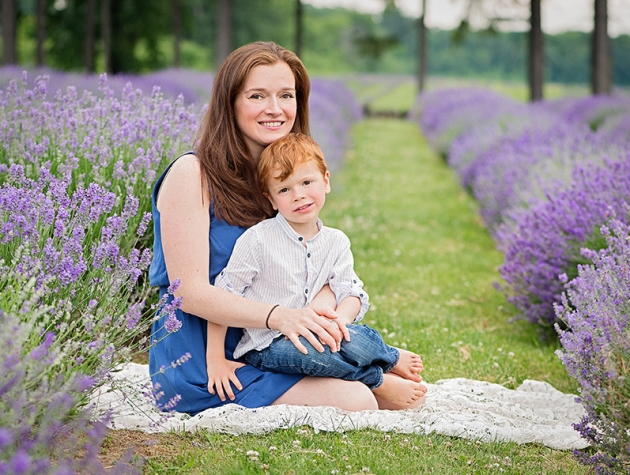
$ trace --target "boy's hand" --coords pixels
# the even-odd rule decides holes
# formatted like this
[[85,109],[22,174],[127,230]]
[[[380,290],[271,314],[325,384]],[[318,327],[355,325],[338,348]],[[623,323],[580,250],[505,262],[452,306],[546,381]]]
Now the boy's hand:
[[235,400],[235,396],[230,383],[232,383],[239,391],[243,389],[241,384],[235,373],[236,370],[244,365],[244,363],[228,360],[224,359],[215,359],[207,361],[208,385],[208,392],[213,395],[217,393],[222,402],[226,402],[226,394],[231,401]]
[[344,339],[349,342],[350,340],[350,334],[347,325],[352,322],[347,323],[342,320],[344,319],[339,318],[334,320],[330,320],[331,322],[332,323],[337,325]]
[[[342,338],[350,342],[350,334],[347,325],[353,323],[354,319],[345,314],[348,312],[340,312],[333,309],[327,305],[318,305],[314,301],[308,306],[311,308],[319,315],[328,318],[330,324],[336,324],[340,331]],[[339,340],[336,350],[339,351],[341,342]]]
[[309,308],[313,309],[312,310],[319,315],[327,318],[333,320],[338,318],[338,315],[334,308],[328,305],[324,304],[319,304],[314,301],[309,304]]
[[[341,333],[341,337],[347,341],[350,341],[350,333],[347,328],[345,323],[341,322],[338,314],[333,308],[328,305],[319,305],[312,301],[309,306],[316,314],[327,318],[331,325],[337,325]],[[335,351],[339,351],[341,347],[341,341],[338,341]]]

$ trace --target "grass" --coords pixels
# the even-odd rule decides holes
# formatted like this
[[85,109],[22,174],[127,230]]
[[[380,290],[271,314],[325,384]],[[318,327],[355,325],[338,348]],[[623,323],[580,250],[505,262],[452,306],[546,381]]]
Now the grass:
[[[515,312],[492,286],[499,277],[497,270],[502,258],[479,218],[475,201],[460,188],[447,164],[430,150],[415,125],[401,120],[369,119],[354,126],[355,149],[346,156],[346,166],[332,177],[332,189],[322,217],[326,224],[343,229],[351,237],[357,270],[371,296],[372,306],[364,321],[380,330],[388,343],[421,353],[425,365],[424,378],[431,383],[443,378],[464,377],[494,382],[514,389],[525,379],[545,380],[564,392],[576,392],[576,386],[554,354],[558,342],[541,343],[535,329],[524,322],[508,322]],[[436,435],[396,434],[365,430],[345,433],[315,433],[309,428],[293,428],[262,435],[235,436],[202,432],[154,435],[129,431],[111,431],[102,456],[114,461],[128,446],[136,446],[138,454],[146,457],[145,474],[432,474],[489,474],[494,473],[585,474],[589,471],[576,462],[570,452],[553,450],[538,444],[484,443]]]

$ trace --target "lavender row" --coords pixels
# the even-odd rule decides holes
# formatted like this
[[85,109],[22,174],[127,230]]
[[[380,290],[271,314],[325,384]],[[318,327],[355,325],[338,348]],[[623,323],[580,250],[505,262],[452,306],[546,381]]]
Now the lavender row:
[[419,123],[433,147],[444,155],[463,183],[478,200],[482,217],[506,258],[500,269],[504,282],[501,287],[522,317],[533,323],[549,327],[557,320],[552,306],[559,301],[563,288],[557,276],[564,273],[575,277],[578,263],[583,262],[579,249],[587,245],[601,245],[597,229],[605,221],[608,210],[620,213],[623,203],[630,200],[630,159],[628,151],[630,142],[630,96],[600,97],[546,102],[530,105],[519,103],[491,91],[476,89],[454,89],[426,93],[418,97],[413,116]]
[[544,327],[554,327],[564,348],[558,353],[569,373],[581,385],[581,400],[587,416],[573,426],[597,450],[576,454],[582,462],[595,468],[598,473],[625,473],[630,455],[630,412],[627,403],[630,391],[625,374],[630,363],[630,266],[630,98],[623,96],[566,100],[529,105],[519,104],[488,91],[465,89],[430,93],[419,97],[415,115],[432,145],[443,154],[462,182],[477,199],[483,219],[505,257],[500,271],[504,281],[499,287],[516,307],[520,317]]

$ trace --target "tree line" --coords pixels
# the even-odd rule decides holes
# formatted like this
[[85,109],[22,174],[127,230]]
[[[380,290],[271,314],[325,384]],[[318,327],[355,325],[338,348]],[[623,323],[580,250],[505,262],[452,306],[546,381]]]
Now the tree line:
[[[493,30],[502,23],[523,19],[511,18],[510,14],[504,17],[504,12],[508,12],[505,7],[527,6],[529,11],[527,22],[529,26],[527,41],[527,76],[531,101],[536,101],[542,99],[543,91],[545,58],[544,51],[544,36],[542,30],[542,17],[541,0],[531,0],[524,2],[517,0],[506,0],[499,2],[492,0],[467,0],[468,15],[461,23],[459,31],[467,31],[468,21],[475,10],[489,22],[489,30]],[[593,27],[591,36],[590,77],[591,90],[593,94],[611,94],[613,84],[610,48],[610,40],[608,32],[608,0],[593,0]],[[427,3],[423,0],[423,12],[421,18],[421,23],[425,13]]]
[[[374,72],[400,74],[417,74],[422,63],[427,74],[529,81],[533,91],[532,72],[548,81],[568,83],[593,83],[593,70],[609,68],[610,82],[619,85],[630,85],[630,36],[624,35],[610,40],[610,66],[596,66],[594,62],[594,34],[571,32],[558,35],[541,35],[532,45],[532,35],[541,19],[531,15],[532,31],[503,33],[493,27],[483,31],[470,31],[466,24],[453,31],[426,29],[421,21],[404,16],[392,0],[386,0],[382,15],[375,16],[338,8],[319,9],[295,0],[0,0],[3,64],[20,64],[86,72],[141,73],[169,67],[214,69],[233,48],[254,40],[272,40],[296,51],[313,74],[327,74],[357,72]],[[597,92],[610,92],[608,86]],[[537,0],[531,0],[532,12]]]

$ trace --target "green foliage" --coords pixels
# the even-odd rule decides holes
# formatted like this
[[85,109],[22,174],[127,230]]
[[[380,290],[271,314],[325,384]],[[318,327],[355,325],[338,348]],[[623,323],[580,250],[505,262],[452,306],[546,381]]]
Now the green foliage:
[[558,35],[545,37],[545,76],[548,80],[573,84],[580,83],[588,83],[589,79],[589,71],[591,43],[590,35],[579,32],[569,32]]
[[626,85],[630,84],[630,65],[628,60],[630,48],[630,35],[626,34],[613,39],[611,43],[612,57],[613,79],[615,84],[621,84]]
[[[211,51],[199,44],[187,39],[183,39],[180,44],[180,68],[185,69],[191,69],[199,71],[209,71],[213,69],[213,63]],[[167,64],[174,64],[174,58],[173,41],[172,36],[167,36],[160,39],[158,46],[161,55],[163,55],[164,59]]]
[[294,48],[294,22],[295,0],[266,0],[253,2],[249,0],[233,0],[233,39],[235,47],[255,41],[274,41],[290,49]]
[[362,70],[365,66],[365,59],[359,56],[355,48],[354,39],[358,33],[367,29],[370,22],[369,18],[356,14],[348,14],[346,10],[340,9],[314,9],[306,4],[305,13],[305,30],[304,39],[305,45],[303,49],[302,58],[310,72],[317,74],[348,72]]

